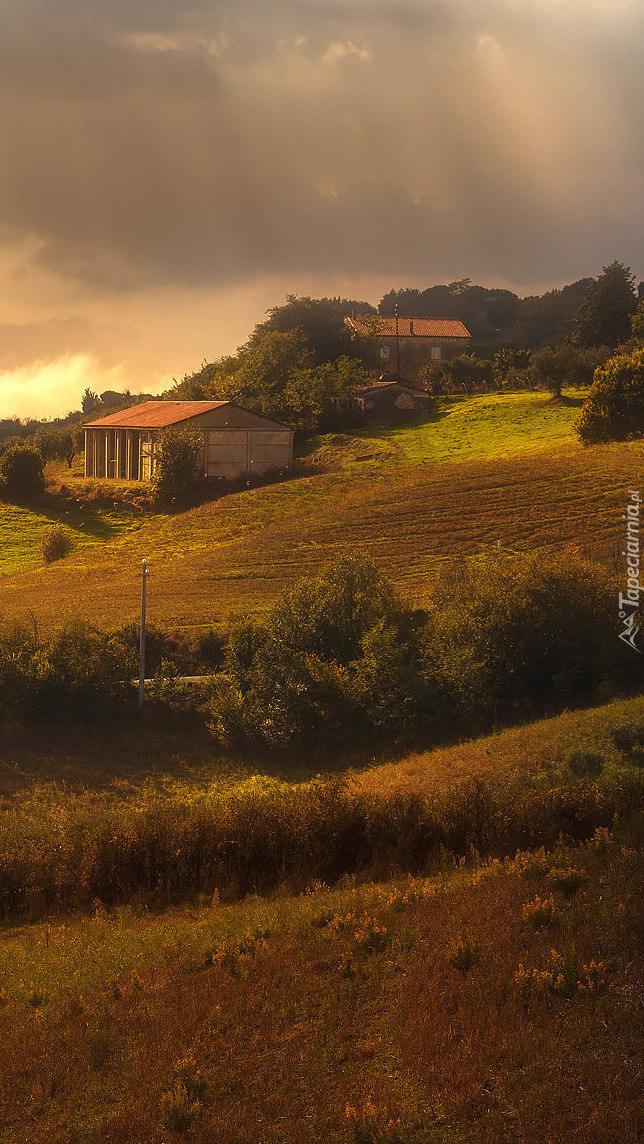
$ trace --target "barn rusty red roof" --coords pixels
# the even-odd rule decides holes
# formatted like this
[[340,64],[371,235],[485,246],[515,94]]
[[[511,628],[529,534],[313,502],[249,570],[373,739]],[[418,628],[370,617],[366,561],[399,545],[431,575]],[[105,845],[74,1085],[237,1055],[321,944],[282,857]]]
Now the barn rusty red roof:
[[147,429],[166,427],[211,411],[229,403],[225,401],[160,401],[145,402],[106,416],[100,419],[86,423],[85,428],[105,427]]
[[[411,336],[441,338],[470,338],[470,333],[461,320],[448,318],[398,317],[398,332],[400,337],[407,337]],[[381,337],[396,337],[396,317],[377,316],[347,317],[346,322],[357,334],[368,335],[374,333]]]

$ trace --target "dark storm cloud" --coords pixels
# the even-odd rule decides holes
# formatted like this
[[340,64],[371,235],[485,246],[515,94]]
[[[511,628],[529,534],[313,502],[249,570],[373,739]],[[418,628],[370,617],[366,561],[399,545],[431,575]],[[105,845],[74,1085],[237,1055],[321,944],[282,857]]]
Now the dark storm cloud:
[[397,278],[501,275],[519,283],[591,273],[613,256],[644,265],[644,246],[638,219],[642,199],[643,17],[639,4],[561,0],[450,0],[388,0],[243,0],[185,5],[156,0],[56,4],[6,2],[0,6],[0,70],[2,161],[0,222],[13,236],[37,236],[41,265],[94,291],[143,290],[158,285],[206,287],[247,282],[271,274],[390,274]]

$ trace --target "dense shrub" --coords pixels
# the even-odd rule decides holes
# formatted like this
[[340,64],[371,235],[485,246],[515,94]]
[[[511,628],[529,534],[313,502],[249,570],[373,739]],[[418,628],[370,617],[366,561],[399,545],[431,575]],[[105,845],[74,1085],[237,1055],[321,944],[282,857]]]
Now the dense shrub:
[[199,475],[199,458],[203,443],[201,435],[192,429],[166,429],[161,437],[155,460],[155,474],[153,480],[153,491],[155,500],[160,503],[184,499],[195,485]]
[[427,363],[420,369],[420,377],[424,387],[432,394],[437,395],[450,392],[455,388],[469,394],[481,389],[486,389],[493,383],[493,364],[491,360],[477,357],[473,354],[463,354],[451,359]]
[[364,560],[346,558],[283,595],[273,607],[265,623],[243,622],[233,630],[225,653],[224,678],[218,683],[211,707],[211,730],[224,741],[261,743],[270,747],[327,746],[359,734],[385,732],[394,738],[414,730],[424,715],[424,684],[420,669],[419,642],[411,614],[376,567]]
[[15,628],[0,636],[0,722],[13,721],[26,724],[53,721],[65,718],[91,718],[108,712],[127,695],[134,672],[134,663],[131,653],[119,640],[79,622],[64,627],[45,644],[40,644],[27,629]]
[[41,550],[43,559],[45,563],[50,563],[69,555],[73,549],[73,542],[69,531],[59,526],[56,526],[46,532],[43,537],[41,543]]
[[308,745],[325,750],[340,742],[377,736],[400,742],[441,721],[446,726],[455,718],[485,722],[521,703],[559,703],[593,697],[602,683],[631,684],[640,667],[632,663],[618,639],[613,584],[603,567],[572,554],[515,556],[497,551],[462,563],[437,577],[428,614],[412,614],[375,567],[362,560],[344,560],[282,596],[264,623],[246,622],[234,628],[226,649],[224,667],[210,709],[210,729],[224,742],[278,748]]
[[144,895],[161,904],[224,890],[229,898],[254,892],[268,893],[285,884],[297,891],[317,879],[332,885],[345,875],[368,873],[373,877],[386,877],[395,872],[432,872],[449,860],[473,855],[501,857],[542,845],[554,846],[562,834],[571,839],[589,838],[600,827],[610,826],[616,813],[627,814],[642,803],[641,772],[632,769],[612,779],[594,783],[578,780],[558,787],[540,786],[463,784],[429,798],[415,793],[367,793],[337,780],[320,779],[299,787],[256,778],[234,788],[217,783],[205,790],[176,790],[170,797],[149,791],[119,804],[110,796],[69,795],[57,790],[37,793],[6,810],[0,819],[0,917],[26,911],[31,915],[99,901],[111,906]]
[[528,554],[518,557],[496,551],[465,562],[440,576],[434,589],[426,638],[427,668],[442,696],[446,713],[489,708],[491,704],[510,705],[527,697],[538,702],[591,697],[605,679],[624,684],[633,679],[633,665],[624,654],[617,636],[613,587],[608,573],[599,565],[567,552],[556,555]]
[[638,347],[629,352],[617,355],[596,370],[593,383],[582,409],[576,428],[583,443],[590,444],[640,437],[644,436],[644,347]]
[[43,458],[37,449],[23,444],[13,444],[3,451],[0,457],[0,493],[10,498],[20,498],[33,496],[43,491],[44,487]]

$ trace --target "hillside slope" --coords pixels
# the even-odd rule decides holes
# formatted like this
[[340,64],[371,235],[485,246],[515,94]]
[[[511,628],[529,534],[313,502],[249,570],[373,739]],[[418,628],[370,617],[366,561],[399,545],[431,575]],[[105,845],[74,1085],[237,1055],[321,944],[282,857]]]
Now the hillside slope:
[[342,553],[360,550],[374,558],[412,600],[423,603],[427,577],[442,559],[472,555],[484,546],[499,543],[518,551],[572,544],[614,565],[626,492],[644,459],[644,445],[634,444],[458,464],[384,465],[367,461],[234,494],[173,517],[156,519],[131,536],[78,552],[54,565],[4,579],[2,613],[5,621],[32,612],[45,627],[80,615],[102,625],[117,625],[138,615],[140,559],[150,559],[149,617],[166,627],[224,623],[231,614],[264,609],[280,590]]

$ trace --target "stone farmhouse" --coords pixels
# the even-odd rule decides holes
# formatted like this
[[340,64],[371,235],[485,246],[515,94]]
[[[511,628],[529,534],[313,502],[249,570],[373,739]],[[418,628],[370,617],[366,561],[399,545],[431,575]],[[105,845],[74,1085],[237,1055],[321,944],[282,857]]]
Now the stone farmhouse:
[[429,362],[446,360],[467,352],[472,337],[463,322],[457,319],[418,317],[387,317],[379,315],[368,315],[361,317],[347,317],[344,322],[355,335],[376,337],[379,345],[380,371],[374,371],[374,377],[380,372],[386,372],[412,382],[418,381],[422,367]]
[[149,480],[154,476],[157,445],[164,430],[171,427],[195,429],[201,436],[200,472],[202,477],[228,479],[254,475],[260,476],[274,470],[287,469],[292,464],[294,429],[288,425],[248,410],[229,401],[173,401],[161,400],[145,402],[85,424],[85,476],[125,480]]

